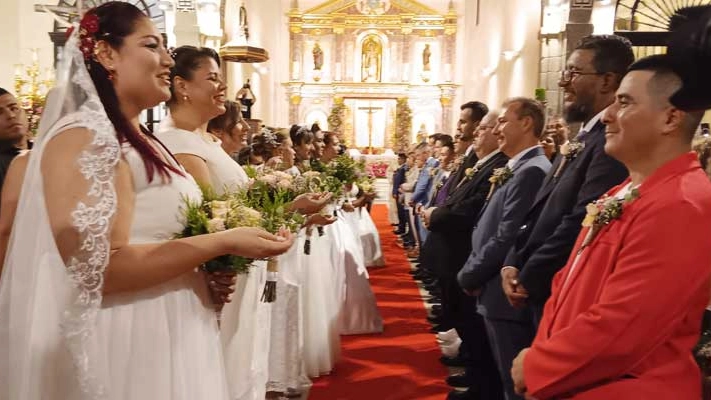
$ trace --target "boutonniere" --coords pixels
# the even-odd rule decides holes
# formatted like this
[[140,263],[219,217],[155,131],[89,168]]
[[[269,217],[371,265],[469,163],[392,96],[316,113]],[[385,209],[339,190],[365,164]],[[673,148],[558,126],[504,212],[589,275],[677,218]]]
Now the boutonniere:
[[503,167],[494,169],[492,176],[488,179],[491,184],[490,191],[487,196],[487,200],[489,200],[493,194],[494,191],[497,186],[501,186],[505,183],[511,178],[513,177],[513,173],[512,169],[507,166]]
[[465,177],[466,179],[470,179],[476,174],[477,170],[477,168],[475,167],[470,167],[465,170]]
[[559,152],[563,157],[559,165],[554,174],[554,177],[557,178],[561,174],[564,167],[568,162],[576,158],[579,153],[585,148],[585,143],[574,139],[565,143],[560,147]]
[[605,195],[599,199],[587,205],[586,210],[587,213],[581,226],[590,228],[578,252],[579,255],[586,247],[590,245],[602,228],[617,219],[621,217],[624,207],[639,198],[639,189],[636,187],[630,190],[623,199],[607,195]]

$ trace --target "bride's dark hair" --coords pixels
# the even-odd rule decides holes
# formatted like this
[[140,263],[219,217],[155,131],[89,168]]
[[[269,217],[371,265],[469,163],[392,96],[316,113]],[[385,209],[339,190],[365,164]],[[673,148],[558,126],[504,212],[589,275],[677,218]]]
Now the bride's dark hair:
[[[168,164],[158,155],[156,151],[145,139],[141,137],[142,133],[156,139],[151,132],[141,126],[141,133],[135,128],[121,110],[119,100],[108,72],[94,57],[87,57],[85,61],[90,75],[106,113],[116,131],[117,137],[120,143],[128,142],[140,155],[144,162],[148,179],[151,182],[157,172],[164,180],[170,180],[170,172],[183,174],[180,170]],[[135,24],[140,20],[148,17],[135,6],[125,2],[113,1],[101,5],[87,12],[85,16],[93,14],[98,18],[98,32],[91,34],[96,41],[104,41],[114,49],[119,49],[123,46],[124,38],[135,32]]]

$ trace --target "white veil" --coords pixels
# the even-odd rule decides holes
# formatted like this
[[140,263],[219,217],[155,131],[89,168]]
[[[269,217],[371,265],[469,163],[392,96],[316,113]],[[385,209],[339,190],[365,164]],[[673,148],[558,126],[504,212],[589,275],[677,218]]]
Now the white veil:
[[[50,93],[40,124],[38,138],[30,157],[19,201],[0,286],[0,399],[36,400],[43,399],[100,399],[108,397],[103,383],[107,376],[107,367],[101,364],[102,339],[93,335],[97,313],[102,301],[103,275],[109,260],[111,219],[116,212],[117,202],[113,181],[115,168],[120,157],[120,148],[115,131],[106,114],[86,67],[79,46],[79,29],[76,25],[73,33],[66,44],[57,76],[57,86]],[[56,247],[45,205],[53,200],[45,198],[40,164],[44,148],[55,135],[73,127],[85,127],[93,134],[93,141],[88,144],[74,165],[57,165],[52,168],[78,168],[86,181],[76,183],[87,187],[87,192],[78,202],[71,215],[82,244],[65,265]]]

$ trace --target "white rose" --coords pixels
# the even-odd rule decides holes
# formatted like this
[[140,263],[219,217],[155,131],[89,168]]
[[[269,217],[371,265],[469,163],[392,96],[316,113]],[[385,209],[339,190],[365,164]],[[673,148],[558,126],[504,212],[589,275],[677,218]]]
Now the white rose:
[[259,176],[259,180],[269,185],[274,185],[276,184],[278,180],[276,176],[274,175],[270,174],[268,175],[264,175],[260,177]]
[[278,181],[277,186],[278,187],[282,189],[287,189],[291,188],[292,183],[291,181],[286,179],[283,179]]
[[227,214],[229,210],[229,205],[227,201],[219,201],[215,200],[210,203],[212,214],[212,218],[219,218],[223,219],[227,217]]
[[212,233],[221,232],[226,230],[225,221],[224,219],[220,218],[213,218],[208,221],[207,226],[208,233]]

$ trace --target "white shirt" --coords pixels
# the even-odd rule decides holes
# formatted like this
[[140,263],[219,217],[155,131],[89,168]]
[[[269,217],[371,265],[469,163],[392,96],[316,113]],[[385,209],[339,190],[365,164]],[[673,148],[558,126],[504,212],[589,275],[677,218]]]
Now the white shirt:
[[492,152],[480,159],[479,159],[475,165],[475,168],[478,168],[482,166],[487,161],[497,154],[500,153],[500,150],[496,149],[496,150]]
[[582,131],[588,132],[600,121],[604,112],[604,110],[603,110],[591,119],[583,126],[581,126],[580,131],[579,129],[578,136]]
[[467,149],[464,154],[465,157],[470,155],[469,154],[474,150],[474,144],[471,144]]
[[541,145],[537,144],[535,145],[530,147],[523,150],[508,160],[507,165],[508,169],[513,169],[515,166],[523,156],[524,155],[529,151],[540,146]]

